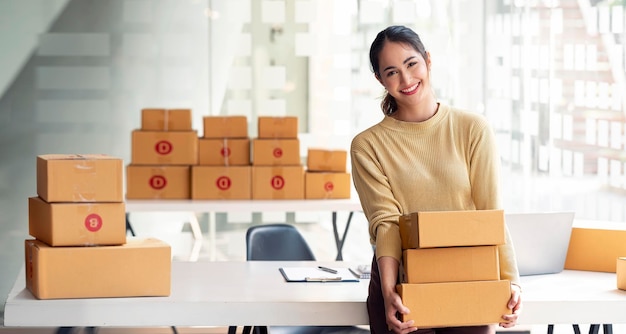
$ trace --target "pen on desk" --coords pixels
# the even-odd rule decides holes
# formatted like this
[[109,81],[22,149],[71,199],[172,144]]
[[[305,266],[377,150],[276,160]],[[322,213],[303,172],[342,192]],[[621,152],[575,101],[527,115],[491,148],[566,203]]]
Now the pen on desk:
[[322,266],[318,266],[319,269],[326,272],[333,274],[337,274],[338,272],[337,270],[330,268]]

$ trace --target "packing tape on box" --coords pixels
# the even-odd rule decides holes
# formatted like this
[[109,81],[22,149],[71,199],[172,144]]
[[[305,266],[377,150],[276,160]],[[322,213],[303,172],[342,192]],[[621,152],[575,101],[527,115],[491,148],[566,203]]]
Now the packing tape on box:
[[168,131],[169,117],[169,109],[165,109],[164,112],[164,123],[163,127],[164,131]]
[[230,149],[228,145],[228,138],[224,137],[223,140],[222,150],[221,155],[223,156],[224,160],[224,164],[225,166],[229,166]]
[[75,154],[76,160],[81,161],[74,165],[74,170],[78,173],[85,175],[89,175],[90,180],[86,181],[81,184],[74,184],[73,194],[72,196],[74,201],[79,202],[88,202],[92,201],[96,197],[96,193],[94,188],[94,184],[97,183],[97,174],[96,161],[86,156],[79,154]]

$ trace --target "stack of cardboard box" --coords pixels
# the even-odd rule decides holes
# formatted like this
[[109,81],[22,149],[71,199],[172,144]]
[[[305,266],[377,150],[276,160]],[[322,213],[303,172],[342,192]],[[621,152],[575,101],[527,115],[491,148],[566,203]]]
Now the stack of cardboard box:
[[246,116],[203,116],[203,137],[198,137],[196,131],[192,130],[191,109],[142,109],[142,127],[132,132],[131,162],[127,167],[127,180],[126,198],[131,199],[327,199],[350,198],[350,174],[346,172],[347,151],[343,150],[309,149],[306,178],[300,155],[300,142],[298,136],[298,118],[294,116],[273,117],[258,116],[258,136],[252,140],[248,134],[248,122]]
[[36,239],[25,239],[26,286],[38,299],[146,296],[167,296],[170,292],[170,274],[171,258],[169,245],[157,239],[126,239],[125,210],[123,199],[123,163],[121,159],[103,155],[73,155],[52,154],[37,156],[37,197],[29,197],[29,234]]
[[343,150],[314,149],[309,148],[307,156],[307,169],[305,173],[305,199],[335,199],[350,198],[350,187],[351,181],[350,174],[346,172],[347,151]]
[[416,212],[400,217],[399,221],[403,252],[403,262],[401,268],[402,283],[397,286],[405,306],[410,309],[411,313],[403,316],[403,321],[413,320],[418,328],[480,325],[502,322],[502,315],[511,313],[507,306],[511,293],[509,280],[500,280],[498,245],[505,243],[505,231],[504,214],[502,210],[479,210],[471,211]]
[[204,132],[198,143],[198,165],[192,167],[191,182],[191,199],[251,199],[251,193],[250,138],[248,136],[248,125],[246,116],[204,116],[203,121]]
[[198,139],[197,132],[192,129],[191,109],[143,109],[141,115],[142,122],[141,129],[133,130],[131,141],[131,162],[127,167],[127,188],[126,199],[190,199],[190,184],[191,166],[197,164],[198,156]]
[[298,118],[293,116],[275,117],[259,116],[258,121],[258,137],[252,140],[252,199],[304,199],[304,168],[300,159],[300,142],[297,135],[298,131]]

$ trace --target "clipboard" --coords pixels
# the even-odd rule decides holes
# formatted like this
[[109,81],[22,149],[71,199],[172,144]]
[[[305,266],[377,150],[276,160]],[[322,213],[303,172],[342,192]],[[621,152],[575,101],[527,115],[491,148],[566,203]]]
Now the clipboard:
[[287,282],[359,282],[359,279],[347,268],[334,268],[338,273],[331,273],[321,270],[317,267],[283,267],[278,269]]

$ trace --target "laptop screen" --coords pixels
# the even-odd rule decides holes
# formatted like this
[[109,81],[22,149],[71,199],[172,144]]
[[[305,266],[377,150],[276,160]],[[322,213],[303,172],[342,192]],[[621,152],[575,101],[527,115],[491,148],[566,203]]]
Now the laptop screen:
[[518,267],[521,276],[556,273],[563,271],[574,218],[574,212],[552,212],[550,213],[523,213],[505,214],[505,220],[511,236],[515,250]]

